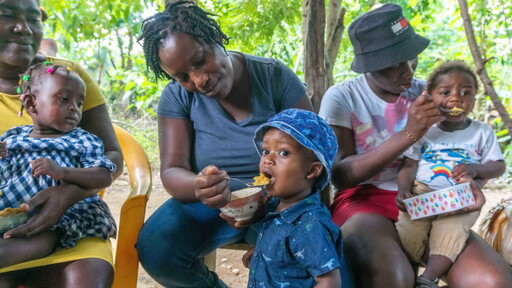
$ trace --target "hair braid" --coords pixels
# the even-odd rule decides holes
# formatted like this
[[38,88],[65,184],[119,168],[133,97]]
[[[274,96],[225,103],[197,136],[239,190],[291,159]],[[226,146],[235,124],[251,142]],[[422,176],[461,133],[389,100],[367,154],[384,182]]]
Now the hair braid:
[[157,80],[160,78],[165,79],[173,79],[160,67],[159,50],[164,40],[175,32],[179,32],[187,34],[206,44],[213,49],[216,44],[223,48],[229,41],[229,37],[224,34],[216,21],[210,17],[215,15],[205,11],[199,7],[193,2],[189,1],[180,1],[173,3],[168,3],[164,11],[159,12],[143,21],[142,26],[142,34],[137,41],[143,41],[142,45],[147,66],[155,75]]
[[29,67],[20,77],[19,85],[17,89],[17,93],[19,93],[22,104],[19,112],[19,116],[21,116],[24,108],[23,104],[24,98],[24,94],[34,93],[34,90],[40,89],[39,85],[40,86],[44,85],[47,76],[55,74],[59,70],[64,72],[69,75],[72,69],[71,68],[51,63],[50,61],[45,61]]

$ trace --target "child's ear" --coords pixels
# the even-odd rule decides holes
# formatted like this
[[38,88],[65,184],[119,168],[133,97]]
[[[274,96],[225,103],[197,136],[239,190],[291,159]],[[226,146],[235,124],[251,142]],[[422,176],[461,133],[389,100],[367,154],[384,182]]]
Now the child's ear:
[[24,108],[30,113],[36,113],[35,97],[33,94],[28,93],[20,95],[20,99]]
[[307,175],[306,176],[307,179],[315,179],[319,177],[322,173],[324,168],[321,162],[317,161],[316,161],[312,163]]

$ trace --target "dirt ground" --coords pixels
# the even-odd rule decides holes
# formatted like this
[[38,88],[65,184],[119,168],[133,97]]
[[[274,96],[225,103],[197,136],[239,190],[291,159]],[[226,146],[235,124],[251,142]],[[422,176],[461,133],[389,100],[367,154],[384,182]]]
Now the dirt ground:
[[[232,288],[239,288],[247,286],[248,270],[242,265],[241,258],[245,251],[240,251],[219,249],[217,253],[216,270],[220,277]],[[105,199],[117,220],[121,206],[129,191],[129,182],[125,174],[113,183],[112,187],[106,190]],[[160,181],[159,175],[153,175],[153,188],[147,206],[146,218],[152,214],[159,206],[162,203],[170,197],[164,190]],[[501,200],[512,197],[512,191],[502,188],[500,189],[486,189],[485,193],[487,201],[483,209],[479,220],[473,228],[476,231],[481,218],[486,215],[486,212]],[[141,266],[140,266],[138,280],[138,287],[145,288],[150,288],[163,287],[150,278]],[[487,187],[493,187],[492,183]]]

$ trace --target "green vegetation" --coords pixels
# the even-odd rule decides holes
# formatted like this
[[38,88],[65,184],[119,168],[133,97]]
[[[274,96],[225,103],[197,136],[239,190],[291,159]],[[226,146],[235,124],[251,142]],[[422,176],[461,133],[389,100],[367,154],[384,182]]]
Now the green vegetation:
[[[87,68],[99,84],[108,101],[113,117],[117,123],[136,135],[149,153],[153,163],[157,163],[158,153],[155,119],[155,112],[160,93],[166,82],[155,83],[153,75],[147,71],[140,46],[137,42],[141,21],[163,7],[163,0],[102,0],[42,1],[50,18],[44,23],[47,37],[55,38],[59,44],[59,56],[77,61]],[[274,57],[280,59],[297,72],[299,76],[303,77],[301,29],[301,0],[200,0],[200,5],[217,15],[222,28],[231,39],[227,48],[257,55]],[[473,64],[457,2],[453,0],[430,1],[426,0],[398,0],[394,1],[379,1],[381,3],[394,2],[403,6],[407,17],[418,32],[433,41],[427,51],[420,56],[420,62],[416,76],[425,79],[432,67],[447,59],[461,59]],[[487,60],[486,68],[503,103],[508,111],[512,110],[511,94],[512,54],[512,30],[506,20],[512,18],[512,2],[505,0],[469,0],[468,3],[476,36],[482,53]],[[476,118],[486,121],[494,126],[507,158],[507,163],[512,163],[512,142],[503,122],[495,112],[488,97],[481,95],[474,113]],[[335,83],[356,75],[349,69],[352,58],[352,49],[345,29],[334,71]],[[346,9],[345,26],[378,1],[344,0],[342,4]],[[508,174],[503,180],[509,182],[512,173],[510,168]],[[150,133],[145,132],[149,126]]]

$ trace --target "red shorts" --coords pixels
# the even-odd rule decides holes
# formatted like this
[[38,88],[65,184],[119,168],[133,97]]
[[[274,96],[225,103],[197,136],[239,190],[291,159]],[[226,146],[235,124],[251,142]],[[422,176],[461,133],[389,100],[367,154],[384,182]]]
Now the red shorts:
[[374,213],[382,215],[394,221],[397,221],[399,211],[395,203],[395,199],[397,195],[397,191],[384,190],[370,184],[366,184],[337,192],[330,208],[333,221],[339,226],[341,226],[352,216],[359,213]]

